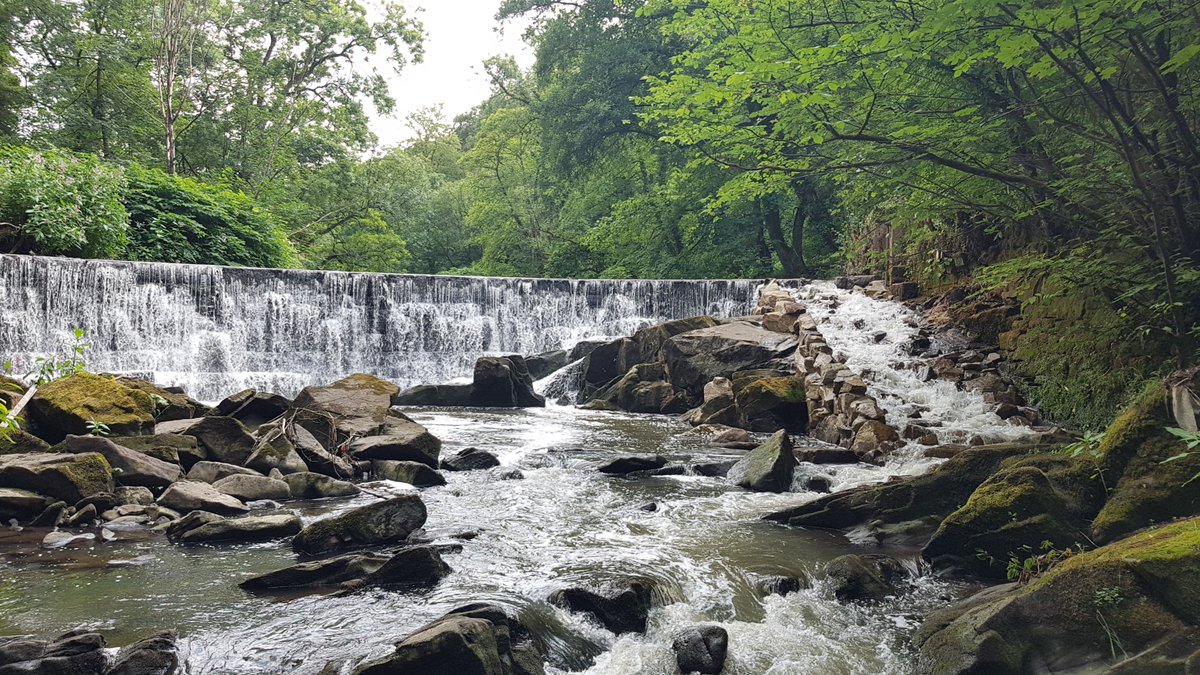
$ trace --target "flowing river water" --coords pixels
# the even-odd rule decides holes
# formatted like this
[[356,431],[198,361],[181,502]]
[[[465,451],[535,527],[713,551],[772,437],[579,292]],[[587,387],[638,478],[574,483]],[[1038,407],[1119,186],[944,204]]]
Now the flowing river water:
[[[325,665],[385,654],[404,635],[458,605],[489,601],[517,611],[546,647],[549,671],[622,675],[675,673],[670,636],[683,625],[717,622],[730,632],[728,674],[910,673],[913,659],[904,642],[925,611],[944,605],[962,589],[920,573],[914,551],[887,551],[908,560],[916,581],[903,595],[876,606],[840,604],[818,577],[823,563],[839,555],[864,549],[838,535],[784,528],[761,520],[762,515],[818,497],[798,487],[813,472],[829,476],[834,490],[929,470],[935,464],[912,446],[895,453],[886,466],[800,464],[792,493],[747,493],[721,479],[687,475],[629,479],[602,475],[595,467],[615,454],[656,453],[683,465],[736,458],[743,453],[716,447],[675,418],[590,411],[554,405],[528,410],[413,409],[405,411],[444,441],[446,455],[468,446],[493,451],[502,461],[500,469],[446,474],[448,485],[419,491],[428,508],[427,535],[437,543],[462,548],[444,555],[454,572],[427,593],[369,590],[349,595],[255,596],[239,590],[238,581],[294,563],[295,557],[287,543],[177,547],[152,534],[122,533],[115,542],[91,543],[53,551],[38,550],[13,528],[0,532],[0,634],[27,633],[48,637],[80,626],[102,630],[115,645],[164,629],[178,630],[188,673],[318,673]],[[853,368],[870,368],[872,393],[897,411],[920,405],[950,436],[1010,440],[1023,434],[990,413],[979,396],[908,376],[903,345],[915,330],[915,317],[905,308],[818,284],[798,289],[835,349],[845,352]],[[588,619],[551,606],[546,599],[557,588],[603,581],[624,573],[655,577],[660,589],[646,634],[615,636]],[[352,500],[287,503],[308,522],[379,498],[368,493]],[[813,577],[812,587],[784,596],[763,594],[762,579],[776,575]],[[379,482],[365,486],[377,495],[415,489],[400,483]],[[881,341],[862,336],[881,329],[889,334]],[[505,471],[519,468],[524,479],[505,479]]]

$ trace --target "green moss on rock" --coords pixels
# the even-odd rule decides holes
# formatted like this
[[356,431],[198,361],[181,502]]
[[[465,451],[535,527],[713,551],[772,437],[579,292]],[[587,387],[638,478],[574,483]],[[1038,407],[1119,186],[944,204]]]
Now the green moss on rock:
[[50,443],[61,442],[68,434],[83,435],[88,433],[88,422],[93,421],[107,425],[111,433],[121,435],[135,435],[153,428],[155,405],[150,395],[122,384],[111,377],[82,373],[41,386],[29,403],[29,415],[38,435]]

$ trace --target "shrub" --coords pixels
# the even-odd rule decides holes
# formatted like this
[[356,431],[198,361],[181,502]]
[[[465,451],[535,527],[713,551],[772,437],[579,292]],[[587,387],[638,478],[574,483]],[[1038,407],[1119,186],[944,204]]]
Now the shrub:
[[264,267],[288,267],[294,259],[292,250],[276,219],[268,212],[255,206],[254,200],[242,193],[204,184],[189,178],[168,175],[163,171],[133,165],[126,170],[129,183],[126,205],[130,215],[130,241],[125,257],[135,260]]
[[126,184],[123,172],[119,167],[107,165],[94,156],[78,154],[56,149],[40,150],[24,147],[0,147],[0,243],[7,252],[32,252],[49,255],[65,255],[85,257],[115,257],[125,248],[128,220],[122,199]]

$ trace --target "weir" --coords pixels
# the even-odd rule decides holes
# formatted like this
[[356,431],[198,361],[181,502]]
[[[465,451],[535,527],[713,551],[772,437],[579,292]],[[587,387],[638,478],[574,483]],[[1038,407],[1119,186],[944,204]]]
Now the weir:
[[5,300],[0,329],[0,355],[13,361],[13,372],[23,374],[50,348],[69,349],[74,327],[87,330],[87,368],[99,372],[140,374],[161,384],[182,386],[195,398],[212,402],[241,389],[254,388],[292,396],[308,384],[325,383],[355,372],[367,372],[406,386],[469,376],[476,357],[493,353],[536,353],[570,345],[583,338],[624,335],[650,323],[696,315],[733,316],[750,312],[759,280],[571,280],[402,275],[246,268],[5,255],[0,255],[0,296]]

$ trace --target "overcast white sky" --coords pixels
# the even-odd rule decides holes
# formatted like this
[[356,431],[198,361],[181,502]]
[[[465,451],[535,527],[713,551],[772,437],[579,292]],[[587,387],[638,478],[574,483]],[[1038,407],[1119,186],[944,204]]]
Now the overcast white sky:
[[488,95],[490,88],[481,63],[490,56],[504,54],[516,56],[521,66],[528,67],[533,63],[533,51],[521,38],[525,25],[505,22],[502,33],[497,32],[498,25],[494,17],[502,0],[403,0],[410,13],[419,8],[417,15],[424,24],[426,36],[424,62],[410,65],[389,82],[391,93],[397,102],[395,114],[387,117],[374,114],[372,126],[382,146],[391,146],[412,136],[404,121],[407,114],[420,108],[441,103],[448,119],[473,108]]

